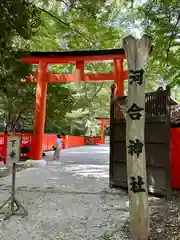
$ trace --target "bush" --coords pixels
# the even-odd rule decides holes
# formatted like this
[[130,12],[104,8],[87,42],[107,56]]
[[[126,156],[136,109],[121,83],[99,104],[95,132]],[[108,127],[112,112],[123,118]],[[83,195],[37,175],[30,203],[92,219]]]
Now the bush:
[[30,147],[28,146],[23,146],[25,147],[21,147],[21,153],[24,154],[29,152],[30,151]]

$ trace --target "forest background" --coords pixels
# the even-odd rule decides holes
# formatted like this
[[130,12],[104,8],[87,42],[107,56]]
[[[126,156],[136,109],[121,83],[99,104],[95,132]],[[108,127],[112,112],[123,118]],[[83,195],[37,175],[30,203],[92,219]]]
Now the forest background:
[[[19,126],[28,129],[32,129],[34,114],[35,92],[35,86],[30,84],[21,84],[21,79],[26,76],[32,71],[37,70],[37,65],[30,66],[19,62],[18,59],[24,51],[59,51],[90,50],[122,48],[122,38],[132,33],[137,38],[143,33],[150,34],[153,38],[153,43],[154,47],[148,62],[148,69],[146,75],[146,91],[155,91],[159,86],[163,87],[170,83],[171,87],[171,95],[176,101],[180,101],[180,95],[179,91],[180,81],[180,0],[138,0],[136,1],[120,0],[10,0],[10,1],[2,0],[0,3],[0,15],[1,19],[0,26],[1,31],[0,36],[0,114],[1,130],[5,125],[10,129],[14,124],[19,115]],[[110,99],[110,87],[113,82],[109,81],[93,83],[83,82],[49,84],[48,89],[47,101],[46,132],[60,133],[72,135],[93,135],[95,136],[100,134],[100,128],[96,117],[109,117]],[[106,72],[112,70],[112,66],[109,62],[99,64],[86,64],[85,69],[85,73]],[[74,73],[75,69],[72,65],[50,65],[49,70],[55,73]],[[125,81],[125,88],[127,94],[127,81]]]

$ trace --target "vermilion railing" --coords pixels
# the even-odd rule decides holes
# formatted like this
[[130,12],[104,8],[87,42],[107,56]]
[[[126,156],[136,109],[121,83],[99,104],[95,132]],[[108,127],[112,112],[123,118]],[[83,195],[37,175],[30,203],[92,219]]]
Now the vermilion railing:
[[102,143],[101,138],[100,136],[95,136],[97,137],[84,137],[84,141],[85,145],[88,144],[86,145],[91,144],[101,144]]
[[[7,134],[1,133],[0,134],[0,155],[3,160],[4,164],[6,164],[6,160],[7,156],[6,158],[7,142]],[[30,147],[31,142],[32,134],[26,134],[28,133],[21,134],[23,133],[16,133],[16,136],[20,136],[21,138],[21,149],[25,147]],[[28,152],[26,153],[21,153],[22,158],[24,156],[30,157]]]
[[[62,136],[63,144],[63,148],[68,148],[82,146],[86,144],[91,140],[93,144],[100,144],[101,142],[101,137],[92,137],[94,138],[79,136]],[[29,148],[29,151],[26,151],[26,153],[21,153],[21,157],[26,157],[31,158],[31,152],[33,151],[31,143],[32,139],[32,134],[24,133],[17,133],[14,135],[22,137],[21,138],[21,150],[27,148],[25,147]],[[52,150],[52,148],[56,143],[56,134],[44,134],[43,145],[43,149],[44,153],[46,151]],[[7,135],[8,134],[0,133],[0,156],[3,160],[4,164],[6,164]]]
[[65,136],[63,140],[65,147],[65,148],[69,148],[73,147],[82,146],[84,145],[84,137],[80,136]]

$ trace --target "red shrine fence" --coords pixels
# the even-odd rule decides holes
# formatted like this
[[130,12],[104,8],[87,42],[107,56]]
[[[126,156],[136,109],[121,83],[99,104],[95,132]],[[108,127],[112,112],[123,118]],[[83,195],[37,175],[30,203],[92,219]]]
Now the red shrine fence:
[[[92,137],[76,136],[72,136],[66,135],[68,136],[62,136],[63,142],[63,149],[68,148],[82,146],[92,144],[101,144],[101,138],[100,136]],[[31,158],[31,151],[33,151],[32,146],[31,148],[32,138],[32,133],[17,133],[14,135],[22,137],[21,138],[21,157],[24,157]],[[55,145],[56,141],[56,134],[44,134],[43,145],[43,150],[44,152],[52,150],[52,146]],[[2,162],[6,163],[6,147],[7,135],[3,134],[5,133],[0,133],[0,158],[4,161]]]

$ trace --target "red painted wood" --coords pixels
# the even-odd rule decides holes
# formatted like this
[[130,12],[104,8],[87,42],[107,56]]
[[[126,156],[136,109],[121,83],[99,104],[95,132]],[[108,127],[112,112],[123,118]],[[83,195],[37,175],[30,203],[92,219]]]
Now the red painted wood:
[[[66,148],[76,147],[80,146],[84,146],[85,142],[85,138],[80,136],[62,136],[63,144],[63,149]],[[24,147],[29,146],[30,148],[30,152],[25,154],[21,154],[21,156],[25,156],[31,158],[32,158],[33,153],[34,151],[32,139],[33,134],[27,134],[17,133],[14,135],[22,137],[21,138],[21,148]],[[56,140],[57,138],[56,134],[44,134],[43,139],[43,151],[51,151],[53,146],[56,144]],[[4,144],[4,139],[6,139],[6,137],[4,133],[0,133],[0,155],[3,159],[3,163],[6,164],[6,152],[7,146],[8,145]]]
[[85,63],[94,62],[100,62],[108,60],[113,60],[117,58],[120,59],[125,57],[125,54],[109,54],[105,55],[99,55],[81,56],[55,56],[39,57],[25,56],[20,59],[23,63],[24,62],[32,64],[37,64],[41,61],[42,61],[48,64],[74,64],[78,61],[84,61]]
[[101,144],[104,144],[105,142],[105,138],[104,134],[105,126],[110,126],[110,123],[106,123],[104,122],[108,120],[109,122],[110,120],[110,118],[97,117],[96,120],[99,120],[101,125]]
[[66,148],[68,148],[82,146],[84,145],[84,137],[78,136],[66,136]]
[[76,81],[81,82],[79,81],[84,81],[84,61],[77,61],[76,64],[76,72],[75,77]]
[[[22,82],[32,82],[37,83],[36,92],[36,98],[34,126],[33,136],[32,140],[31,149],[31,153],[32,159],[36,160],[40,160],[42,156],[43,137],[44,131],[45,118],[46,108],[46,98],[47,86],[48,82],[64,82],[87,81],[104,81],[108,80],[115,81],[117,87],[116,91],[118,95],[124,95],[124,80],[127,79],[127,72],[123,72],[123,60],[125,56],[124,49],[114,50],[99,53],[96,51],[92,52],[53,53],[33,53],[33,56],[25,56],[19,60],[21,61],[33,64],[38,64],[38,74],[33,77],[33,75],[26,80],[23,79]],[[114,62],[115,69],[113,73],[103,74],[88,74],[84,75],[84,63],[97,62]],[[76,64],[76,75],[53,75],[50,73],[46,73],[48,72],[47,68],[48,64]],[[101,127],[101,135],[102,144],[104,141],[104,122]],[[69,139],[66,138],[65,141],[66,141],[65,145],[69,146]]]
[[171,185],[173,189],[180,189],[180,153],[179,155],[180,149],[180,128],[172,128],[171,131]]
[[85,138],[84,136],[84,143],[85,145],[90,143],[95,144],[101,144],[102,140],[101,141],[101,136],[90,137],[86,136]]
[[124,76],[123,71],[124,73],[123,68],[123,59],[121,58],[119,59],[115,59],[114,62],[114,73],[115,77],[116,91],[116,96],[124,96]]
[[46,106],[47,86],[47,75],[48,67],[46,63],[44,62],[39,62],[38,73],[38,77],[36,91],[36,95],[35,114],[34,123],[32,143],[33,147],[33,151],[31,151],[31,155],[33,160],[40,160],[42,159],[42,155],[43,149],[42,150],[43,144],[44,128],[45,122],[46,110]]
[[93,140],[95,144],[101,144],[102,140],[101,141],[101,136],[95,136],[97,137],[93,137]]
[[[110,73],[96,73],[84,74],[84,78],[80,81],[92,82],[101,81],[113,81],[115,78],[115,76],[113,72],[108,72]],[[74,82],[78,81],[78,79],[76,75],[70,74],[53,74],[49,72],[48,75],[48,80],[46,80],[50,83],[63,82]],[[26,78],[27,79],[23,79],[22,78],[21,83],[37,83],[37,81],[38,73],[33,73]],[[124,80],[126,80],[128,77],[128,72],[124,70],[123,75]]]

